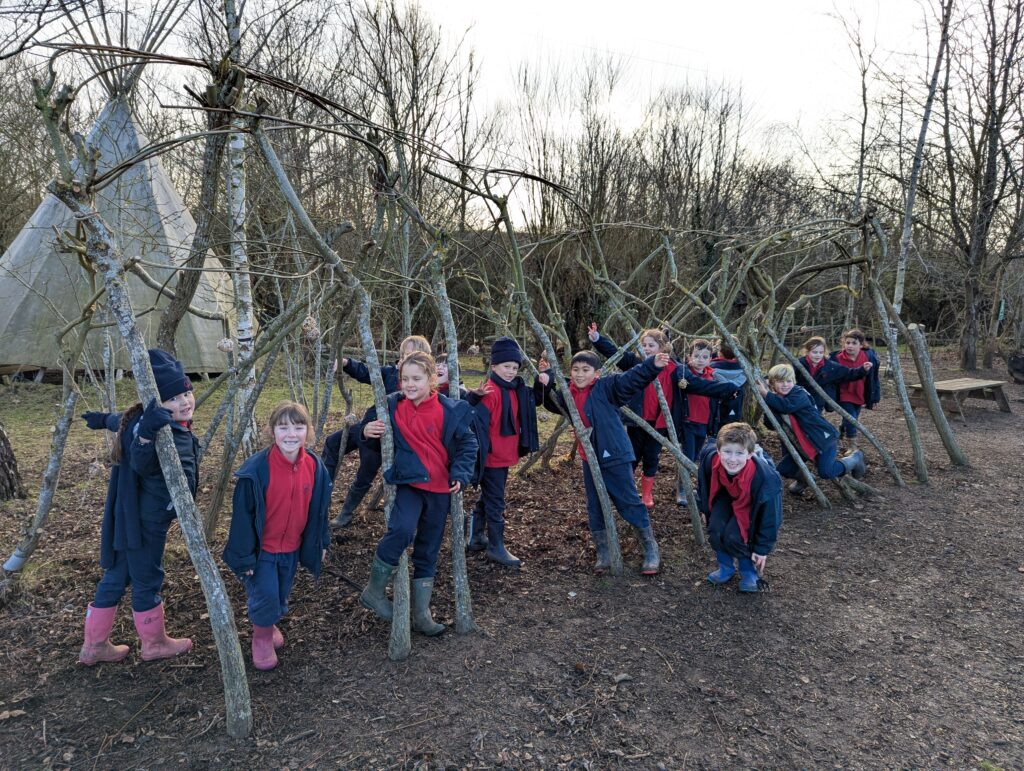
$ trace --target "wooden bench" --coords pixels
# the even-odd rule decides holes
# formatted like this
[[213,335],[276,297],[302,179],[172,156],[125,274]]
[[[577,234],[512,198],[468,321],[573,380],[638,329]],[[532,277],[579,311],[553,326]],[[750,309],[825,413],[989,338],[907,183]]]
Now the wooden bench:
[[[967,423],[963,410],[963,402],[969,398],[983,399],[996,402],[1002,412],[1010,413],[1011,411],[1007,398],[1003,391],[1004,381],[985,380],[970,378],[958,378],[935,382],[936,391],[944,408],[952,414],[958,414],[963,423]],[[913,409],[927,406],[922,384],[912,384],[910,399]]]

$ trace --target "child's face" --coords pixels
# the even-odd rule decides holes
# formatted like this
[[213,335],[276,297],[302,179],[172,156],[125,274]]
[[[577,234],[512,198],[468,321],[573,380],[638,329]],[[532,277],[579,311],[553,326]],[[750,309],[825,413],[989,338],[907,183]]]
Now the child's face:
[[822,361],[825,355],[825,349],[823,345],[816,345],[807,351],[807,358],[812,364],[816,365]]
[[281,453],[290,460],[294,460],[298,453],[306,444],[308,426],[303,423],[292,423],[289,419],[285,419],[274,426],[274,442]]
[[753,454],[742,445],[733,443],[726,443],[719,448],[718,452],[722,465],[731,476],[741,471]]
[[711,351],[706,348],[693,349],[689,356],[689,364],[694,370],[701,371],[709,365],[711,360]]
[[448,382],[449,374],[448,363],[443,359],[436,362],[437,376],[437,381],[440,385]]
[[520,367],[520,363],[511,361],[491,365],[491,371],[498,375],[504,382],[511,382],[518,374]]
[[852,358],[856,358],[859,354],[862,348],[862,344],[861,341],[853,337],[848,337],[844,339],[844,350],[848,357]]
[[195,406],[195,396],[193,390],[188,390],[169,399],[162,402],[162,406],[171,412],[172,420],[176,422],[186,422],[192,419]]
[[571,365],[570,378],[577,388],[585,388],[592,384],[598,377],[600,370],[596,369],[591,365],[584,362],[576,362]]
[[775,393],[783,396],[787,395],[791,391],[795,384],[793,380],[777,380],[770,383],[771,388]]
[[419,404],[430,395],[430,377],[424,369],[417,364],[406,364],[401,371],[401,386],[404,396],[415,404]]
[[653,356],[661,352],[661,346],[652,336],[646,336],[641,339],[641,347],[646,357]]

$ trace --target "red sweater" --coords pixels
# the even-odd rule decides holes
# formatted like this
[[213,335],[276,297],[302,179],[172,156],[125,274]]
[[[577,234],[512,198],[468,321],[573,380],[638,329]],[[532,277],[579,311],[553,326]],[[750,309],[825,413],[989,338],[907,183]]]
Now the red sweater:
[[265,521],[261,547],[263,551],[270,553],[289,553],[299,550],[303,531],[307,523],[316,470],[314,459],[301,448],[294,463],[289,462],[275,445],[271,449],[268,458],[270,473],[265,502]]
[[410,399],[401,399],[398,403],[395,412],[395,418],[398,429],[426,468],[430,481],[422,483],[414,483],[410,486],[430,492],[439,493],[447,493],[450,489],[448,473],[448,456],[443,441],[443,410],[437,394],[433,393],[416,406]]
[[[862,406],[866,404],[865,393],[865,379],[859,379],[839,384],[838,401]],[[863,348],[855,359],[849,358],[845,350],[840,352],[834,360],[851,369],[860,368],[869,360]]]
[[[688,415],[687,420],[690,422],[702,425],[707,426],[710,421],[710,398],[706,396],[695,394],[687,394]],[[701,372],[688,365],[691,372],[706,380],[714,380],[714,370],[709,367],[705,367]]]
[[[501,429],[502,392],[499,387],[491,385],[490,389],[482,398],[480,403],[488,409],[490,416],[489,428],[490,448],[485,463],[486,468],[505,468],[517,465],[519,461],[519,434],[501,436]],[[513,425],[518,426],[518,400],[514,392],[510,392],[510,401]]]

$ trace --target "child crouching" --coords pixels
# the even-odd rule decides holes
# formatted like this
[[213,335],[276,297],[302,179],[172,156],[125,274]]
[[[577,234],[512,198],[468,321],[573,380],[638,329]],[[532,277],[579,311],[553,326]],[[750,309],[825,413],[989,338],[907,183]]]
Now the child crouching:
[[254,667],[261,670],[273,669],[278,663],[276,651],[286,643],[276,624],[288,611],[288,600],[296,571],[300,563],[318,578],[330,537],[327,516],[332,486],[328,471],[321,460],[306,449],[311,423],[308,411],[300,404],[286,400],[278,405],[271,414],[265,434],[271,445],[247,459],[237,471],[229,536],[222,556],[224,561],[243,582],[248,600],[248,612],[252,625],[252,658]]
[[775,546],[782,519],[781,478],[765,457],[755,453],[757,435],[747,423],[726,424],[718,433],[716,444],[706,446],[701,455],[698,476],[698,501],[708,529],[709,541],[716,554],[719,567],[706,577],[713,584],[726,584],[736,572],[734,560],[738,561],[741,592],[757,592],[759,575],[763,573],[767,558]]
[[[432,619],[430,604],[438,555],[443,539],[453,493],[457,493],[473,480],[478,447],[473,428],[472,409],[467,402],[448,398],[437,393],[437,372],[434,360],[429,354],[414,352],[399,363],[400,391],[388,395],[387,402],[394,443],[394,464],[383,473],[385,481],[396,486],[395,499],[390,513],[387,532],[377,545],[368,583],[360,597],[361,604],[385,620],[392,620],[393,607],[385,592],[404,551],[413,545],[412,629],[429,637],[442,633],[446,627]],[[377,449],[387,426],[371,408],[360,433],[366,443]]]
[[[818,411],[814,401],[806,390],[795,384],[794,369],[788,364],[778,364],[769,370],[767,387],[761,382],[757,386],[767,405],[781,423],[787,424],[791,430],[799,452],[810,461],[815,463],[819,476],[823,479],[833,479],[849,474],[858,479],[865,475],[864,454],[859,450],[837,460],[839,432]],[[778,465],[778,472],[784,477],[796,480],[787,488],[791,494],[801,494],[807,487],[798,476],[798,467],[788,450],[784,448],[782,459]]]

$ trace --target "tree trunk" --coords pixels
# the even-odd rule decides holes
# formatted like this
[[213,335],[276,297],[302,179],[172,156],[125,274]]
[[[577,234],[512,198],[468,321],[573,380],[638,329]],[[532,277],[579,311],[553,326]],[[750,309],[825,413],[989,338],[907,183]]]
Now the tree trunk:
[[25,499],[27,495],[20,476],[15,456],[7,435],[2,424],[0,424],[0,501],[16,498]]

